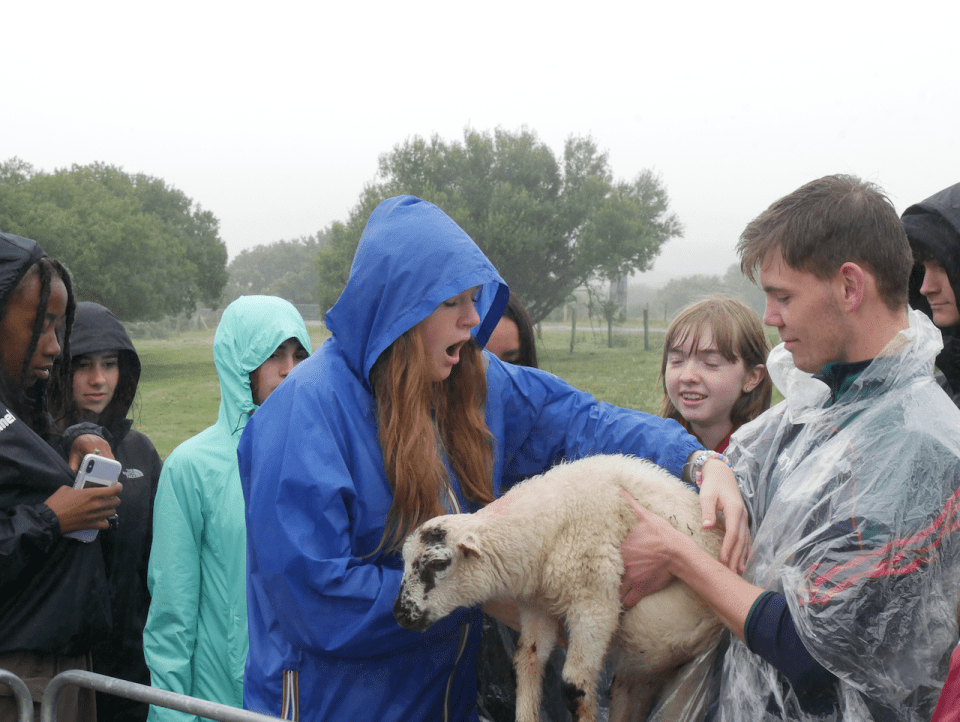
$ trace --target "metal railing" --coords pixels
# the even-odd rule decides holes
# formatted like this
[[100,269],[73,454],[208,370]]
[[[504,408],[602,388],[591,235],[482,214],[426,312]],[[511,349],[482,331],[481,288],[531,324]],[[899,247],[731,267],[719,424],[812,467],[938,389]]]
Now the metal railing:
[[18,722],[32,722],[33,718],[33,705],[31,693],[22,679],[8,670],[0,669],[0,683],[7,685],[12,691],[17,703],[18,709]]
[[[278,718],[139,684],[83,670],[69,670],[56,675],[45,688],[42,702],[40,722],[56,722],[59,694],[65,686],[74,685],[207,718],[224,722],[275,722]],[[29,703],[29,715],[23,718],[23,704],[21,701],[21,722],[29,722],[32,718],[32,703],[25,685],[15,675],[5,673],[20,682],[27,695],[26,699]],[[0,681],[9,682],[4,676],[0,675]],[[16,689],[12,683],[11,688]]]

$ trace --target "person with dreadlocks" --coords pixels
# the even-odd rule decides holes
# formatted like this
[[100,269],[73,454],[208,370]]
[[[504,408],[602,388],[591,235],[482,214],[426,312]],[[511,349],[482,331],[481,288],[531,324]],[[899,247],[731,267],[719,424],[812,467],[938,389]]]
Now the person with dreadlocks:
[[[69,333],[75,307],[69,273],[60,263],[49,258],[33,240],[0,232],[0,666],[25,680],[38,711],[47,682],[64,669],[91,669],[90,651],[93,644],[110,632],[111,618],[100,539],[87,544],[63,535],[85,529],[107,529],[119,503],[120,485],[98,489],[72,489],[75,473],[85,453],[99,453],[112,459],[111,449],[97,426],[89,423],[73,427],[58,436],[47,409],[46,391],[59,354],[69,355]],[[96,722],[94,691],[70,687],[60,695],[59,722]],[[17,703],[4,686],[0,691],[0,721],[17,720]]]
[[[128,414],[136,399],[141,370],[139,356],[123,325],[109,309],[97,303],[85,301],[77,303],[70,341],[70,358],[61,357],[57,365],[69,361],[70,371],[66,377],[57,373],[50,391],[50,405],[60,428],[86,420],[103,426],[109,434],[115,458],[121,463],[123,522],[100,536],[105,560],[113,622],[111,635],[97,643],[93,650],[94,672],[149,686],[150,676],[144,659],[142,639],[150,598],[147,586],[147,570],[151,545],[153,505],[161,469],[161,459],[149,437],[135,429]],[[147,718],[148,704],[97,691],[97,710],[99,722],[142,722]]]

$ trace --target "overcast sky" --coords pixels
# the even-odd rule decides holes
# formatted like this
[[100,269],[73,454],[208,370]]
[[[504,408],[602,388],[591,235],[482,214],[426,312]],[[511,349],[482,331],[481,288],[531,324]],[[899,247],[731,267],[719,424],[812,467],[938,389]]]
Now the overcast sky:
[[744,225],[777,198],[816,177],[839,172],[856,174],[883,186],[899,211],[960,179],[960,62],[956,50],[960,3],[864,1],[796,2],[501,2],[202,2],[7,2],[2,13],[4,59],[0,73],[5,104],[0,116],[0,161],[16,156],[44,171],[99,161],[161,178],[216,215],[231,257],[251,246],[311,234],[348,215],[365,184],[375,179],[377,157],[413,135],[461,139],[464,129],[530,128],[559,155],[569,135],[590,135],[608,155],[615,176],[629,180],[645,168],[660,174],[686,235],[667,244],[644,281],[656,285],[678,276],[722,273],[736,260],[734,246]]

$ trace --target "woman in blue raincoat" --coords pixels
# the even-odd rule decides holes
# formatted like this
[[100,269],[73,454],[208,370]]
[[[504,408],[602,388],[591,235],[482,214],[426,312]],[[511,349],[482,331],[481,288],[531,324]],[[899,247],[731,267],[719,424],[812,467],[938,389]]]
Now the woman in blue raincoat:
[[[476,720],[476,656],[481,620],[480,609],[462,609],[422,633],[401,629],[392,613],[402,574],[399,546],[407,533],[428,518],[443,513],[476,511],[518,480],[543,471],[559,461],[599,453],[630,453],[651,459],[677,475],[690,456],[703,448],[675,422],[601,403],[546,372],[504,364],[481,350],[505,307],[509,291],[496,270],[468,236],[437,207],[408,195],[384,201],[372,214],[360,241],[346,288],[325,319],[333,336],[292,374],[248,424],[239,447],[240,470],[247,510],[248,610],[250,645],[244,682],[244,707],[288,719],[372,721]],[[741,563],[747,521],[732,472],[719,461],[707,461],[703,495],[705,518],[723,509],[730,531],[724,553],[734,567]]]

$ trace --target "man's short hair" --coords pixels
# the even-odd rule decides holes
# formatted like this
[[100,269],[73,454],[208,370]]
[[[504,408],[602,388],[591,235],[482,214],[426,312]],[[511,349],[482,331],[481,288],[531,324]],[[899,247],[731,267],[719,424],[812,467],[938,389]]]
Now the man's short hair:
[[812,181],[775,202],[744,229],[737,246],[741,261],[741,270],[755,282],[760,266],[769,251],[778,250],[790,268],[811,273],[820,278],[830,278],[845,262],[854,262],[868,270],[876,280],[879,293],[887,307],[896,312],[907,304],[908,284],[913,262],[910,246],[898,215],[887,197],[876,185],[848,175],[831,175]]

